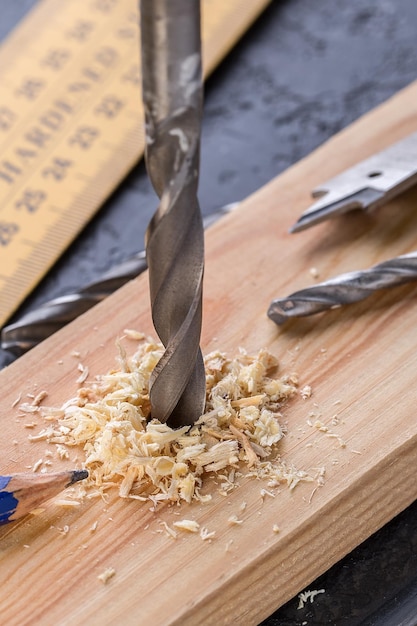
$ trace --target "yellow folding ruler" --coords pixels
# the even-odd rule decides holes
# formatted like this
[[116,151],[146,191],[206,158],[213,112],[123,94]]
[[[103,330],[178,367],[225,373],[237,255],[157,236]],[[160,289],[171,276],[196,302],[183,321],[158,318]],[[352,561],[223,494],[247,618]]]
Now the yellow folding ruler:
[[[6,321],[143,154],[144,142],[140,86],[138,0],[41,0],[0,48],[0,327]],[[208,75],[271,0],[202,0],[204,74]]]

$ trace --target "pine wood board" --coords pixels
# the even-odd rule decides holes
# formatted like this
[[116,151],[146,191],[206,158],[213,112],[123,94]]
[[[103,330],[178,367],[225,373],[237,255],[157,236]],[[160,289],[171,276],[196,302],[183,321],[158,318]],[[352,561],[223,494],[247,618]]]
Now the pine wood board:
[[[308,401],[298,397],[283,411],[288,431],[282,446],[282,458],[302,469],[326,468],[325,485],[316,489],[313,483],[299,484],[293,492],[283,486],[275,498],[261,496],[262,482],[248,479],[226,498],[215,494],[211,504],[149,510],[148,504],[122,501],[113,494],[107,502],[94,500],[66,513],[52,504],[40,515],[1,529],[0,604],[3,623],[52,625],[159,624],[257,624],[417,498],[415,470],[417,459],[417,424],[414,418],[416,396],[414,378],[417,365],[417,286],[411,285],[380,293],[363,302],[319,316],[292,321],[279,329],[265,315],[271,299],[313,283],[310,267],[318,268],[320,281],[348,270],[358,269],[417,248],[417,189],[412,189],[373,215],[351,214],[297,235],[287,235],[288,228],[311,201],[310,190],[326,179],[417,129],[415,110],[417,83],[412,85],[346,129],[245,201],[240,208],[210,229],[206,238],[206,266],[202,346],[205,353],[217,348],[234,355],[240,345],[251,353],[267,346],[281,361],[281,371],[297,371],[302,385],[311,384],[314,393]],[[3,472],[22,471],[44,454],[45,445],[27,442],[27,433],[12,406],[17,394],[48,390],[48,404],[56,404],[75,395],[78,361],[70,352],[78,350],[91,375],[108,371],[115,364],[115,341],[127,327],[152,333],[147,278],[144,274],[0,373]],[[163,521],[170,525],[180,516],[193,519],[217,534],[210,544],[191,534],[174,540],[159,532]],[[311,413],[329,427],[327,434],[307,425]],[[96,577],[110,566],[117,574],[104,586]],[[238,514],[244,523],[237,527],[226,523],[231,514]],[[347,442],[343,448],[330,431]],[[59,532],[66,524],[71,529],[65,536]],[[272,529],[275,523],[281,529],[277,535]],[[89,531],[97,519],[97,531]],[[134,347],[126,340],[127,351]]]

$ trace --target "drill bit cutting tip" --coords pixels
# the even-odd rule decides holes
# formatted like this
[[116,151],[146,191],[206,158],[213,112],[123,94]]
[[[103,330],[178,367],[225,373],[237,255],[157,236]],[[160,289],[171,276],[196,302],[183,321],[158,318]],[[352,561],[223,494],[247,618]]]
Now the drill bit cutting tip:
[[202,293],[204,262],[204,236],[202,218],[197,197],[203,90],[202,85],[200,3],[193,0],[141,0],[142,83],[146,130],[146,144],[145,159],[149,177],[160,200],[159,206],[148,227],[146,245],[153,323],[166,351],[155,368],[150,381],[151,415],[162,422],[168,421],[171,426],[191,424],[203,413],[206,387],[204,365],[199,345],[202,319]]

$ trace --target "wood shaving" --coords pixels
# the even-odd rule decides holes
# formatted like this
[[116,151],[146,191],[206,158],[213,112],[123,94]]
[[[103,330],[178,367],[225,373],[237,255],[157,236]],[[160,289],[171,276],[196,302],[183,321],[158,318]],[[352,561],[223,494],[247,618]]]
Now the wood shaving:
[[12,408],[14,408],[21,402],[22,394],[21,392],[13,402],[11,405]]
[[213,539],[215,535],[215,531],[209,531],[206,527],[202,527],[200,530],[200,538],[204,541],[211,541],[211,539]]
[[39,459],[39,460],[35,462],[32,468],[33,473],[34,472],[37,472],[41,466],[43,462],[43,459]]
[[124,336],[130,339],[138,341],[141,341],[146,339],[145,335],[141,332],[137,331],[133,329],[124,329]]
[[173,523],[173,526],[178,529],[184,531],[193,533],[197,533],[199,531],[200,527],[200,526],[197,521],[192,520],[184,519]]
[[312,393],[312,389],[310,385],[306,385],[300,390],[300,394],[303,399],[307,399],[311,397]]
[[177,535],[178,536],[175,530],[170,527],[165,521],[161,521],[160,523],[164,528],[166,535],[174,539],[177,539]]
[[79,377],[78,377],[76,381],[79,385],[80,384],[84,383],[88,377],[89,373],[89,369],[81,363],[78,364],[78,369],[81,373]]
[[230,552],[230,550],[234,541],[232,540],[234,539],[230,539],[226,544],[225,548],[225,552]]
[[318,419],[313,422],[310,420],[307,421],[308,425],[315,428],[321,432],[328,432],[329,428],[320,420],[319,421]]
[[261,489],[260,494],[262,499],[264,500],[266,496],[273,498],[275,498],[275,494],[265,489]]
[[[311,427],[316,429],[320,432],[325,433],[325,436],[329,438],[336,439],[338,443],[341,448],[345,448],[347,444],[345,440],[338,434],[330,430],[328,426],[321,421],[322,420],[317,419],[313,422],[311,419],[307,419],[307,424]],[[314,417],[314,413],[310,415]]]
[[37,394],[34,398],[32,402],[32,405],[35,406],[39,406],[41,403],[48,395],[47,391],[43,390]]
[[116,575],[116,570],[112,567],[107,567],[101,574],[97,576],[98,580],[99,580],[105,584],[112,578]]
[[19,405],[19,410],[23,412],[24,413],[34,413],[39,412],[39,407],[38,405],[34,405],[31,403],[22,403],[20,404]]
[[56,446],[56,450],[58,457],[62,460],[69,459],[69,453],[67,448],[61,444],[57,444]]
[[68,525],[63,525],[65,526],[61,529],[58,529],[60,535],[65,536],[69,533],[70,529],[70,526]]
[[323,486],[325,482],[325,477],[326,469],[324,466],[317,469],[317,474],[315,477],[318,486]]
[[346,446],[347,445],[345,440],[339,435],[335,433],[330,432],[325,435],[329,438],[332,438],[337,439],[338,443],[339,443],[340,447],[345,448]]
[[291,490],[302,480],[313,480],[307,473],[283,462],[278,455],[278,445],[283,436],[281,411],[284,404],[296,391],[296,375],[271,378],[268,374],[277,367],[277,360],[264,349],[252,357],[242,350],[233,360],[217,350],[205,358],[207,393],[205,412],[192,427],[174,429],[150,417],[149,376],[163,353],[163,347],[135,331],[129,331],[129,337],[139,340],[139,347],[132,357],[127,356],[125,348],[119,343],[118,367],[106,374],[97,377],[89,386],[80,388],[76,396],[57,408],[41,407],[41,414],[48,423],[37,435],[28,436],[31,441],[44,441],[56,445],[59,458],[67,458],[69,446],[81,448],[85,454],[84,466],[89,470],[89,478],[78,485],[80,495],[102,494],[106,489],[117,485],[121,497],[152,501],[154,511],[159,502],[207,502],[212,496],[202,493],[209,475],[223,473],[220,489],[224,494],[237,486],[236,478],[242,474],[272,480],[277,484],[286,483]]
[[309,600],[312,604],[315,598],[318,594],[320,594],[325,593],[325,589],[319,589],[317,590],[310,590],[303,592],[298,595],[299,599],[299,603],[297,607],[298,610],[302,609]]

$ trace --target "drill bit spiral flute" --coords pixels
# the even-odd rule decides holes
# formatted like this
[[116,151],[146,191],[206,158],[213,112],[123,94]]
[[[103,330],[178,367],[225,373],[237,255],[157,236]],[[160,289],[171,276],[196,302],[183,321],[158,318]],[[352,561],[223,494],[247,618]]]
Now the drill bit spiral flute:
[[191,424],[203,413],[205,398],[205,370],[199,345],[201,330],[202,306],[202,287],[204,264],[204,237],[202,219],[197,198],[202,98],[201,44],[200,25],[200,2],[193,0],[141,0],[142,82],[146,129],[146,164],[149,177],[160,200],[159,206],[148,227],[146,245],[153,323],[166,351],[152,373],[150,385],[151,416],[163,422],[168,420],[171,426]]
[[417,280],[417,250],[410,253],[387,260],[368,269],[342,274],[326,281],[295,292],[286,297],[273,300],[270,305],[268,315],[275,323],[281,324],[293,317],[308,316],[334,308],[364,300],[375,292],[383,289],[396,287]]

